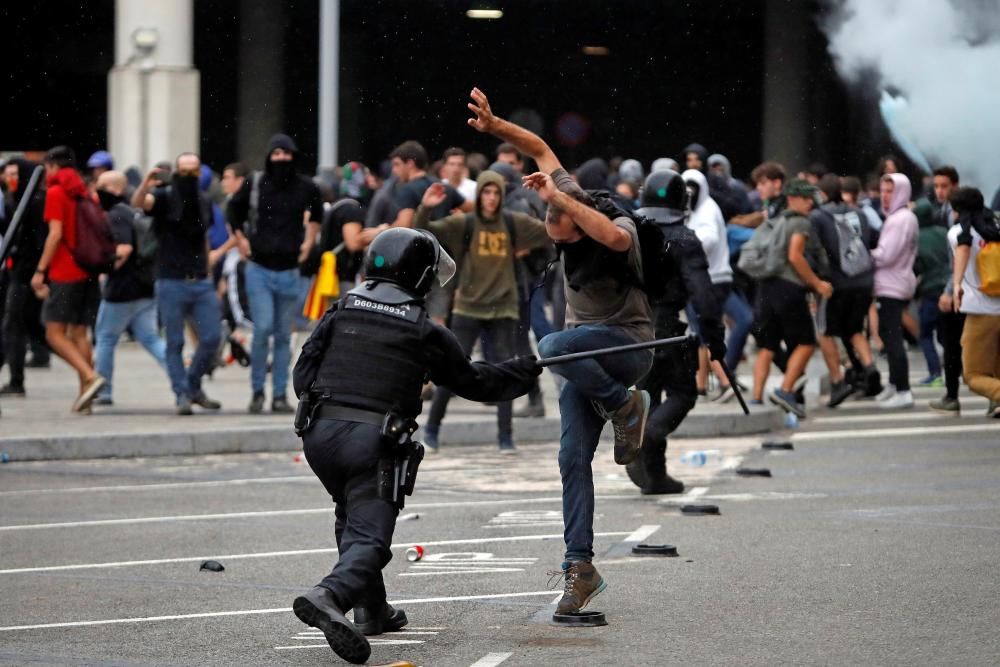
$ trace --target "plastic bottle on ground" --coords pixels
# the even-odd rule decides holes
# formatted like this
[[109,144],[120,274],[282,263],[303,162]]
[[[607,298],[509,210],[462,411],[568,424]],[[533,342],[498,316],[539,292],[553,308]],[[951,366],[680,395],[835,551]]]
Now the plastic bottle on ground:
[[698,450],[687,452],[680,457],[680,462],[691,467],[702,467],[710,463],[718,462],[722,456],[721,451],[716,449],[710,450]]

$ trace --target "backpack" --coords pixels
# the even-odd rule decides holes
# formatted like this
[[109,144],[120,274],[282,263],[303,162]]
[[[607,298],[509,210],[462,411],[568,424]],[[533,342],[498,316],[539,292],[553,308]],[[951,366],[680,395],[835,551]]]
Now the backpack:
[[994,211],[985,211],[985,223],[982,236],[985,244],[980,249],[976,257],[976,265],[980,280],[980,291],[987,296],[994,297],[1000,297],[1000,216]]
[[862,224],[858,213],[853,210],[843,214],[833,214],[838,242],[840,268],[847,277],[855,277],[870,271],[873,266],[872,258],[861,234]]
[[75,243],[69,249],[74,260],[79,267],[92,276],[112,272],[116,257],[116,245],[108,215],[95,200],[86,195],[76,198],[77,207],[76,216]]
[[788,263],[787,259],[788,239],[784,216],[765,219],[754,231],[753,235],[742,246],[738,263],[738,268],[755,280],[760,280],[775,277],[783,271]]
[[623,216],[633,221],[637,232],[643,275],[641,280],[636,276],[631,276],[631,282],[644,291],[651,301],[656,301],[663,297],[669,276],[669,260],[666,250],[666,242],[662,232],[656,222],[628,210],[617,203],[611,193],[601,190],[588,190],[587,194],[591,197],[597,210],[612,220]]

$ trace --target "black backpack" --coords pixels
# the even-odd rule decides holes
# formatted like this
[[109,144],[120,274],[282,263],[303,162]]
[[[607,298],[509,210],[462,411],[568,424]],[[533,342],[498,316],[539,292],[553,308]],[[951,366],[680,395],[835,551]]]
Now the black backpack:
[[611,193],[601,190],[588,190],[587,194],[591,197],[597,210],[612,220],[622,216],[634,221],[638,235],[643,273],[642,279],[633,275],[628,276],[624,282],[628,282],[642,289],[651,301],[659,300],[664,294],[669,274],[668,266],[670,261],[667,256],[665,239],[657,223],[625,208],[617,202]]

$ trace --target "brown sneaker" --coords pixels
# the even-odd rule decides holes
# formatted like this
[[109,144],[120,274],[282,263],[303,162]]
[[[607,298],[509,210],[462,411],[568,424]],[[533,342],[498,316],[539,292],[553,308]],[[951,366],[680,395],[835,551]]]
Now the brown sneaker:
[[96,397],[99,390],[106,384],[106,380],[101,375],[96,375],[85,384],[80,394],[72,406],[72,412],[83,413],[89,409],[91,404]]
[[641,450],[644,432],[650,405],[650,396],[645,390],[630,390],[628,401],[616,411],[610,415],[615,436],[614,453],[614,461],[620,465],[627,465],[637,458]]
[[563,569],[548,573],[551,577],[564,576],[564,593],[557,605],[556,614],[574,613],[583,610],[592,599],[606,588],[606,583],[591,562],[579,561],[577,562],[563,562]]

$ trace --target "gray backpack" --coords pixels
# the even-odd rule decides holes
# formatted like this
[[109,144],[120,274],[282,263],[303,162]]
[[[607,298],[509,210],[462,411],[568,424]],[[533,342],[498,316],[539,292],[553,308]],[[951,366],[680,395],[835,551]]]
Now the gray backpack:
[[787,267],[788,239],[786,219],[782,214],[774,218],[765,220],[757,227],[749,240],[745,242],[741,248],[738,263],[738,268],[755,280],[761,280],[777,276]]
[[869,250],[862,236],[862,222],[857,212],[853,211],[841,214],[833,214],[838,241],[840,269],[847,277],[855,277],[868,272],[873,268],[873,262]]

